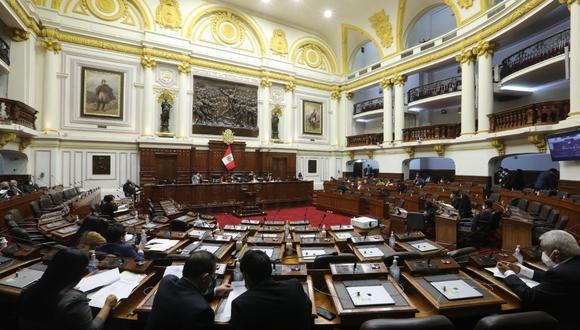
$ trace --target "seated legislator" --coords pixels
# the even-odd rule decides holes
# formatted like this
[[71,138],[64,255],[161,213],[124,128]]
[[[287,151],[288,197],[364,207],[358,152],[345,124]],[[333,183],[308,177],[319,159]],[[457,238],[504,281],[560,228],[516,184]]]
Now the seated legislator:
[[[578,317],[578,300],[580,296],[580,249],[574,237],[566,231],[558,230],[553,230],[541,235],[542,262],[550,269],[545,272],[537,270],[533,270],[517,264],[502,262],[498,264],[499,270],[506,275],[504,282],[522,299],[522,306],[527,309],[545,311],[559,320],[561,330],[578,329],[579,324]],[[532,288],[528,287],[516,274],[540,283]]]
[[8,182],[6,181],[2,181],[4,182],[0,182],[0,199],[7,199],[11,197],[9,193],[10,189],[10,186]]
[[9,189],[8,193],[11,197],[23,195],[23,193],[18,187],[18,182],[15,180],[10,180],[9,185]]
[[124,238],[126,233],[125,227],[121,224],[111,224],[108,229],[105,237],[107,240],[107,244],[102,245],[96,248],[97,251],[103,252],[109,254],[115,255],[124,258],[137,258],[137,253],[134,247],[124,242]]
[[139,185],[138,187],[135,183],[128,179],[124,185],[123,186],[123,190],[125,197],[129,197],[134,198],[137,193],[139,189]]
[[194,329],[198,330],[211,329],[214,323],[214,312],[209,304],[215,295],[220,296],[232,290],[228,283],[215,288],[215,273],[217,258],[212,254],[206,251],[196,251],[189,257],[184,266],[181,279],[174,275],[166,275],[161,281],[153,303],[151,314],[149,315],[146,330],[161,330],[168,329],[177,330]]
[[114,200],[114,196],[112,195],[107,195],[105,196],[104,196],[103,200],[100,205],[100,213],[101,215],[106,217],[110,220],[112,220],[114,215],[114,212],[117,211],[118,207],[115,203]]
[[231,324],[233,329],[240,330],[265,330],[269,329],[288,330],[310,330],[312,325],[311,310],[311,301],[304,291],[301,283],[295,279],[284,281],[275,281],[271,278],[272,266],[270,259],[263,251],[255,250],[249,250],[242,256],[240,267],[248,290],[232,302]]
[[468,195],[462,192],[453,192],[450,197],[451,201],[451,205],[458,211],[461,218],[469,218],[473,216],[472,210],[471,201]]
[[110,312],[116,306],[117,298],[113,295],[109,295],[106,299],[104,306],[94,318],[85,293],[74,289],[85,273],[90,260],[85,253],[77,249],[67,248],[56,253],[39,281],[22,291],[18,303],[19,325],[21,330],[51,330],[55,329],[66,330],[97,330],[102,329]]
[[108,228],[108,222],[104,219],[98,217],[92,216],[88,216],[83,222],[78,231],[78,239],[77,248],[86,252],[91,250],[95,250],[97,246],[103,245],[107,243],[106,239],[103,237],[106,235]]

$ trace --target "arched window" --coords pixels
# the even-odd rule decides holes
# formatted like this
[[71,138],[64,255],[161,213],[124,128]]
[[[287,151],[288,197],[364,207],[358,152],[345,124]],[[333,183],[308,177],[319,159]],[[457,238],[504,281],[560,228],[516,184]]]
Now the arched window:
[[411,23],[406,35],[406,47],[409,48],[433,39],[457,28],[455,15],[451,8],[446,5],[438,5],[424,11],[415,18]]

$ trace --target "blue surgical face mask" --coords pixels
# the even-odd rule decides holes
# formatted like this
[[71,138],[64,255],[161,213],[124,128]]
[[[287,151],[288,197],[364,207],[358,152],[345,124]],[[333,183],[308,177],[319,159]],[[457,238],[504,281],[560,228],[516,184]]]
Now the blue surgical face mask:
[[543,250],[541,258],[542,261],[547,267],[552,268],[556,266],[557,264],[558,263],[554,262]]

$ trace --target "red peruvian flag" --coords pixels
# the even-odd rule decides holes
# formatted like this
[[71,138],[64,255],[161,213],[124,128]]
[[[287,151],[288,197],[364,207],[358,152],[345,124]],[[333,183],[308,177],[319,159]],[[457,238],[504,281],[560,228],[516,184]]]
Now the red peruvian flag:
[[233,155],[231,149],[232,148],[228,146],[228,148],[225,153],[223,158],[222,159],[223,164],[224,164],[228,171],[234,169],[236,166]]

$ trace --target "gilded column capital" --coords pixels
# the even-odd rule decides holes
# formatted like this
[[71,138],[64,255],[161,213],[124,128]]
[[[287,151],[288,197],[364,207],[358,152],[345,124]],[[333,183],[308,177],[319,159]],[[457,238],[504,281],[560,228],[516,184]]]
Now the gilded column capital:
[[347,100],[352,100],[352,99],[354,95],[352,92],[345,92],[345,96]]
[[529,142],[537,147],[539,153],[545,153],[547,149],[546,137],[542,134],[535,134],[528,136],[528,142]]
[[472,50],[470,49],[465,49],[461,51],[461,53],[456,56],[455,60],[461,64],[470,63],[475,61],[475,56]]
[[392,85],[397,86],[403,86],[407,80],[407,76],[405,75],[398,75],[391,79],[391,81]]
[[384,77],[379,84],[379,86],[383,89],[392,87],[393,84],[392,79],[391,79]]
[[58,30],[54,29],[44,29],[41,31],[41,35],[43,38],[41,41],[41,46],[47,50],[47,51],[51,51],[57,54],[61,51],[62,47],[62,46],[58,39],[59,35],[59,34]]
[[181,74],[187,74],[191,73],[191,66],[190,64],[186,62],[183,62],[177,66],[178,72]]
[[497,149],[499,157],[500,156],[504,156],[506,153],[505,147],[505,143],[501,140],[497,139],[495,139],[491,141],[491,145],[496,149]]
[[157,64],[155,60],[151,56],[147,55],[143,55],[141,59],[141,64],[143,67],[144,68],[154,68]]
[[18,42],[24,41],[28,40],[30,36],[30,32],[28,32],[28,31],[16,28],[13,28],[9,30],[11,40]]
[[268,88],[272,86],[272,83],[269,78],[262,78],[262,80],[260,82],[260,86],[263,88]]
[[444,157],[445,153],[445,146],[442,144],[437,144],[436,146],[435,144],[433,148],[436,153],[437,153],[438,157]]
[[484,56],[487,58],[488,56],[492,56],[499,46],[498,42],[492,41],[481,41],[472,51],[473,55],[477,56],[478,57]]
[[334,90],[331,94],[330,96],[332,100],[340,100],[341,96],[341,94],[339,90]]
[[406,153],[408,154],[409,158],[414,158],[415,154],[415,151],[413,147],[406,147],[405,150]]
[[28,146],[30,146],[33,140],[29,137],[21,137],[19,146],[19,150],[21,151],[25,150]]
[[284,86],[285,91],[288,92],[293,92],[295,90],[296,86],[293,82],[290,82]]
[[10,142],[12,142],[16,140],[16,134],[12,132],[0,132],[0,147],[3,147]]

